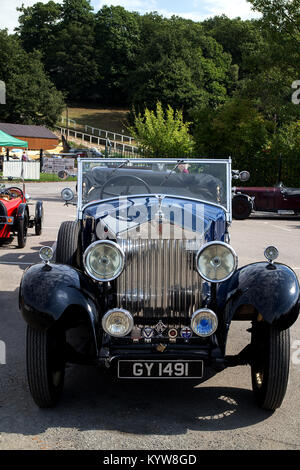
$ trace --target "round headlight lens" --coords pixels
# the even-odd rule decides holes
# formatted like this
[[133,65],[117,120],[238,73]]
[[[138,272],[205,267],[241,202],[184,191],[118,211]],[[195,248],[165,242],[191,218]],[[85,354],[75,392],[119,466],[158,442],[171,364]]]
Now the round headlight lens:
[[119,309],[112,309],[107,312],[104,316],[102,320],[102,325],[105,332],[111,336],[118,337],[123,337],[130,333],[133,328],[134,324],[133,318],[131,314],[127,310]]
[[93,278],[100,281],[110,281],[118,277],[121,273],[124,267],[125,256],[118,244],[112,241],[107,240],[105,241],[97,241],[90,245],[86,250],[84,254],[84,263],[87,273]]
[[197,254],[196,264],[199,274],[206,280],[210,282],[221,282],[229,278],[234,272],[237,266],[237,256],[231,246],[223,242],[211,242],[202,247]]
[[208,309],[197,310],[192,316],[191,321],[191,328],[196,335],[203,337],[207,337],[211,335],[216,331],[218,324],[218,320],[216,314],[212,310]]

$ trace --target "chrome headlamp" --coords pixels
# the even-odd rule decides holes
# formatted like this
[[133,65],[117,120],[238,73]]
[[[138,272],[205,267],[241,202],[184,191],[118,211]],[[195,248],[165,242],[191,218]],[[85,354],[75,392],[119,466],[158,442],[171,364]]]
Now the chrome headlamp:
[[103,241],[97,241],[91,244],[85,251],[83,257],[84,266],[86,271],[93,279],[104,282],[112,281],[118,277],[124,269],[125,257],[124,253],[118,244],[109,240],[105,240]]
[[216,242],[211,242],[204,245],[198,252],[196,258],[196,264],[197,270],[201,277],[207,281],[216,283],[224,281],[231,277],[237,266],[237,255],[230,245],[223,242],[218,241]]
[[132,331],[134,325],[134,321],[132,315],[127,310],[115,308],[116,309],[109,310],[104,316],[102,320],[102,326],[105,332],[111,336],[116,337],[124,337]]

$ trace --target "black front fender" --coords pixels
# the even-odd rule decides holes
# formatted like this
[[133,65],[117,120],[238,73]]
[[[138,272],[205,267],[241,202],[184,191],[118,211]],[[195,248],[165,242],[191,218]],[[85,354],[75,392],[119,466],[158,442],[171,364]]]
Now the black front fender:
[[27,269],[23,275],[20,287],[19,296],[19,305],[23,317],[28,324],[35,328],[44,330],[49,328],[62,317],[66,309],[70,307],[84,309],[90,320],[96,342],[98,345],[100,307],[97,301],[95,284],[87,278],[84,274],[68,265],[50,264],[36,264]]
[[299,283],[296,274],[288,266],[277,263],[272,264],[265,262],[258,262],[243,267],[236,271],[232,277],[227,281],[221,284],[218,290],[217,298],[218,308],[222,315],[226,323],[230,323],[232,319],[249,319],[249,314],[254,320],[254,316],[260,314],[267,323],[275,325],[280,328],[285,329],[290,327],[296,320],[299,314],[299,306],[300,292]]

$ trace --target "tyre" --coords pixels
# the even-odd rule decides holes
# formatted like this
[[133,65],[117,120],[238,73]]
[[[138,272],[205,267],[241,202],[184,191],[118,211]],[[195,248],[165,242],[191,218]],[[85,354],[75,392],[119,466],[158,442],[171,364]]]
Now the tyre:
[[289,329],[285,330],[280,330],[275,327],[268,325],[257,323],[253,325],[251,342],[253,349],[254,358],[251,366],[252,386],[255,399],[258,405],[262,408],[268,410],[274,410],[281,406],[283,400],[286,392],[288,382],[290,355],[290,334]]
[[27,375],[30,392],[35,403],[41,408],[51,407],[57,404],[62,394],[64,382],[65,364],[65,333],[57,328],[44,331],[37,330],[28,325],[27,330],[26,356],[27,364]]
[[59,230],[57,239],[56,252],[56,262],[61,264],[65,264],[76,267],[79,266],[79,248],[78,250],[79,242],[79,224],[74,221],[67,221],[62,223]]
[[42,234],[42,228],[43,214],[44,216],[43,210],[43,206],[41,202],[37,202],[36,206],[35,215],[35,233],[37,236]]
[[37,220],[39,221],[36,221],[35,226],[35,235],[39,236],[40,234],[41,236],[42,230],[42,224],[41,220]]
[[232,200],[232,210],[233,218],[237,219],[238,220],[242,220],[247,218],[250,216],[252,209],[252,205],[248,198],[246,196],[242,195],[235,195]]
[[18,247],[21,248],[25,247],[27,239],[28,223],[28,215],[26,211],[23,217],[19,219],[18,223],[17,234],[18,243]]

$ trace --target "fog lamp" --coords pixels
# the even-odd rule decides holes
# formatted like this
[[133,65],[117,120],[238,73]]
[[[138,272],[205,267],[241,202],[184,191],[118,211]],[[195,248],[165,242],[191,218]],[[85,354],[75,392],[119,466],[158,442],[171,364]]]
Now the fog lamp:
[[218,320],[216,314],[212,310],[208,309],[201,309],[194,312],[191,319],[191,328],[196,335],[203,337],[207,337],[211,335],[216,331],[218,324]]
[[40,258],[46,263],[50,263],[49,262],[53,257],[53,250],[52,248],[48,246],[45,246],[40,249],[39,254]]
[[129,334],[133,328],[134,322],[132,315],[127,310],[114,308],[116,309],[109,310],[104,316],[102,320],[102,326],[105,332],[109,335],[115,337],[123,337]]
[[264,255],[269,262],[271,263],[277,258],[279,254],[278,249],[274,246],[269,246],[265,249],[264,254]]

